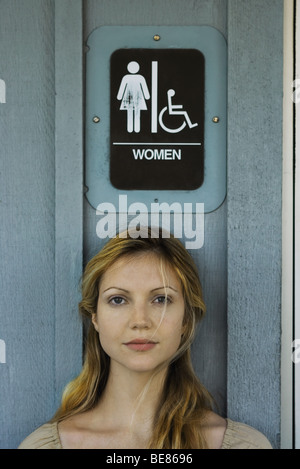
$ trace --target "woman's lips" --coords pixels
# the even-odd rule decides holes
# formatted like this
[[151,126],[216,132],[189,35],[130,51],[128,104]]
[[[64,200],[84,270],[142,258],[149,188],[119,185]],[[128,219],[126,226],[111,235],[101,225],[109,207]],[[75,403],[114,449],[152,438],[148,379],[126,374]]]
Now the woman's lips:
[[130,349],[136,351],[147,351],[153,349],[157,344],[157,343],[150,340],[142,339],[135,339],[131,341],[124,344]]

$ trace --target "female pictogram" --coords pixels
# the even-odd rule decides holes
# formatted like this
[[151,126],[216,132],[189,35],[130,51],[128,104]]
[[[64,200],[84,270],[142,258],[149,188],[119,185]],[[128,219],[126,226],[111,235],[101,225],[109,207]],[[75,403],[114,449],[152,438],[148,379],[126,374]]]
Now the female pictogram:
[[128,63],[127,69],[129,73],[123,77],[117,96],[117,99],[121,101],[120,110],[127,110],[127,130],[129,133],[133,132],[140,133],[140,114],[141,110],[147,110],[146,100],[150,99],[150,95],[145,78],[141,75],[136,73],[140,70],[139,63],[132,61]]

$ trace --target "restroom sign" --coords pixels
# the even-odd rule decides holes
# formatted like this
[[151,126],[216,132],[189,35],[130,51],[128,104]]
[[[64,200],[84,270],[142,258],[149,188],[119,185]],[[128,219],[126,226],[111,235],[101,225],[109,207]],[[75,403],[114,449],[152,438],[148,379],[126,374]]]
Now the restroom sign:
[[110,181],[115,188],[122,190],[196,190],[204,183],[204,118],[205,94],[204,90],[205,64],[204,56],[198,49],[118,49],[111,55],[110,64]]

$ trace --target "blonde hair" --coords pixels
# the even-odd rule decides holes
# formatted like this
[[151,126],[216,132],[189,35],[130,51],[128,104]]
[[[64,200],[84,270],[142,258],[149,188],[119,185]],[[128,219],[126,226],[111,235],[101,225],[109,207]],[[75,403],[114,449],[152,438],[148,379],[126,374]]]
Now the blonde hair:
[[135,238],[130,237],[128,232],[120,234],[108,242],[101,251],[88,262],[82,280],[82,299],[79,305],[79,311],[84,318],[88,318],[89,326],[85,348],[85,357],[82,370],[78,377],[69,383],[64,390],[61,405],[51,421],[60,421],[70,416],[90,410],[98,403],[107,382],[110,366],[110,359],[101,346],[98,334],[91,322],[92,314],[96,313],[100,282],[103,275],[116,261],[125,256],[132,257],[137,255],[153,253],[161,260],[162,264],[171,268],[177,275],[181,283],[185,305],[184,322],[184,331],[179,348],[169,364],[164,386],[153,424],[153,434],[148,448],[163,449],[196,449],[205,448],[206,444],[201,425],[207,411],[212,409],[212,399],[209,393],[199,381],[193,369],[190,348],[195,334],[196,324],[204,317],[205,309],[201,287],[196,266],[191,256],[178,239],[171,235],[167,238],[161,230],[153,238],[153,233],[149,230],[143,237]]

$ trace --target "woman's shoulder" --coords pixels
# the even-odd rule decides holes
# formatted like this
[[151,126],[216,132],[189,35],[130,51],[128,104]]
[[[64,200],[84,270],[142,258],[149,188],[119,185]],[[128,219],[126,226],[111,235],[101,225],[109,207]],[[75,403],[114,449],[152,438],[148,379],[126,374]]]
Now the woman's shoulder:
[[25,438],[19,446],[18,449],[62,449],[58,431],[57,422],[51,422],[43,425],[36,429],[35,431]]
[[226,419],[227,423],[227,427],[224,436],[222,447],[222,449],[273,449],[269,441],[264,434],[252,427],[246,424],[234,421],[230,419]]

